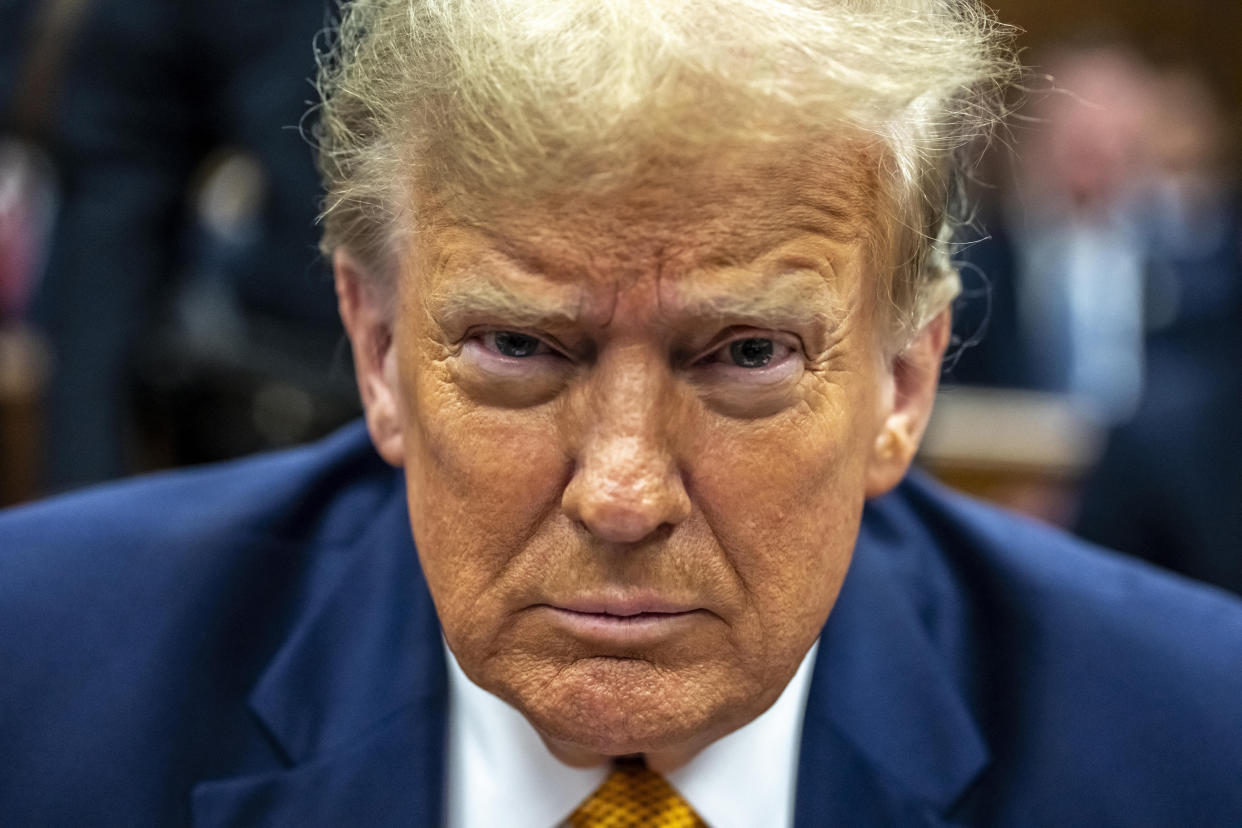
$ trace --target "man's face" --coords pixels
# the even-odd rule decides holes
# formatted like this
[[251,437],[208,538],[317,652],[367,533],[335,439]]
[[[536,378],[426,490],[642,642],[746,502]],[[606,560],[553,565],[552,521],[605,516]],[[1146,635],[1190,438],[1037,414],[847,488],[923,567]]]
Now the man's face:
[[880,488],[874,465],[895,400],[866,251],[875,187],[871,166],[807,162],[732,160],[699,165],[611,197],[497,211],[485,227],[466,226],[445,213],[429,216],[400,276],[387,372],[394,394],[398,437],[378,442],[389,461],[404,464],[413,532],[449,646],[469,677],[520,709],[559,754],[574,761],[605,755],[691,751],[751,720],[775,700],[818,635],[847,571],[865,497]]

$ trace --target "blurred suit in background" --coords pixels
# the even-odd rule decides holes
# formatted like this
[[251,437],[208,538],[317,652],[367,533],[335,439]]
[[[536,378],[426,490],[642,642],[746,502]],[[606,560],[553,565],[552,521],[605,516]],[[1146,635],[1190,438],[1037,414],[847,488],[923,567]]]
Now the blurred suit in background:
[[1221,326],[1180,337],[1180,363],[1193,366],[1193,373],[1180,377],[1179,394],[1158,395],[1146,401],[1131,421],[1113,431],[1104,456],[1087,486],[1077,530],[1085,538],[1147,559],[1168,568],[1242,593],[1242,435],[1238,428],[1238,414],[1242,409],[1242,316],[1227,329]]
[[1142,557],[1179,572],[1242,593],[1242,436],[1236,423],[1242,407],[1242,203],[1229,157],[1230,144],[1222,110],[1201,75],[1179,68],[1156,76],[1151,89],[1158,102],[1158,129],[1151,129],[1152,176],[1146,206],[1150,254],[1147,307],[1145,395],[1133,418],[1113,430],[1103,458],[1086,487],[1077,529],[1087,538]]
[[[322,376],[340,339],[332,288],[317,258],[315,216],[318,188],[311,149],[297,128],[312,98],[313,40],[327,19],[324,0],[215,0],[199,3],[171,3],[160,0],[90,0],[70,55],[50,140],[62,175],[63,207],[38,310],[54,349],[57,368],[47,403],[48,483],[57,489],[120,475],[132,467],[133,389],[138,373],[155,374],[157,383],[235,393],[238,399],[222,403],[207,395],[196,397],[169,419],[219,445],[171,450],[177,462],[208,460],[281,442],[256,433],[252,422],[283,400],[279,393],[262,398],[264,383],[278,376]],[[222,228],[205,227],[193,197],[220,158],[244,158],[245,175],[229,184],[236,202]],[[207,313],[199,331],[216,332],[214,345],[185,337],[183,312],[161,340],[150,337],[162,302],[177,279],[210,283],[211,289],[190,291],[189,313]],[[338,378],[345,411],[328,413],[329,422],[316,428],[315,388],[301,397],[302,433],[288,434],[288,443],[313,436],[353,413],[348,375]],[[215,303],[198,301],[204,294],[223,298]],[[221,323],[221,306],[233,322]]]

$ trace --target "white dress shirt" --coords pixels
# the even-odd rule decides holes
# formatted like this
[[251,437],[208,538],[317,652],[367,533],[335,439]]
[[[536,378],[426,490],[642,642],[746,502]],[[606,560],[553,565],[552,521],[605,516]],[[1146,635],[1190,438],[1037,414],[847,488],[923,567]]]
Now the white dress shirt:
[[[450,828],[474,828],[503,825],[507,828],[555,828],[606,779],[610,769],[606,766],[584,769],[569,767],[556,759],[521,713],[467,679],[448,649],[450,706],[447,755],[446,826]],[[792,825],[802,723],[817,644],[808,653],[796,673],[775,704],[755,720],[706,747],[685,765],[665,777],[711,828],[745,828]]]

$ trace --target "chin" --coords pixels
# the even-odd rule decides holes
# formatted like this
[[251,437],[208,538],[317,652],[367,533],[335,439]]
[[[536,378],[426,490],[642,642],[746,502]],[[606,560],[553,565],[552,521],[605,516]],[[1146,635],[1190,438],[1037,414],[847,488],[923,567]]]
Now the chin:
[[740,683],[721,683],[723,679],[708,668],[667,669],[637,658],[596,657],[578,660],[557,671],[554,676],[531,693],[518,692],[509,698],[549,743],[598,757],[673,752],[694,748],[729,732],[758,713],[762,701],[721,695],[718,688],[730,686],[735,693]]

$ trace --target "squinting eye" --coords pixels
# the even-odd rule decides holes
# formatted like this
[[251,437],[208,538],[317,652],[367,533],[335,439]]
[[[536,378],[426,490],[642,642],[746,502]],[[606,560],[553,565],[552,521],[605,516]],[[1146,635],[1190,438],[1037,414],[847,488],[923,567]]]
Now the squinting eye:
[[764,338],[747,338],[733,341],[729,345],[729,355],[734,365],[744,368],[761,368],[766,366],[773,360],[776,344],[772,339]]
[[795,366],[794,358],[800,351],[798,346],[788,341],[788,336],[746,336],[747,331],[737,338],[724,342],[697,362],[701,366],[714,369],[721,378],[743,379],[766,382],[774,382],[789,375]]
[[540,340],[533,336],[511,331],[495,331],[484,334],[482,338],[486,347],[504,356],[514,358],[524,358],[550,352],[549,348]]

